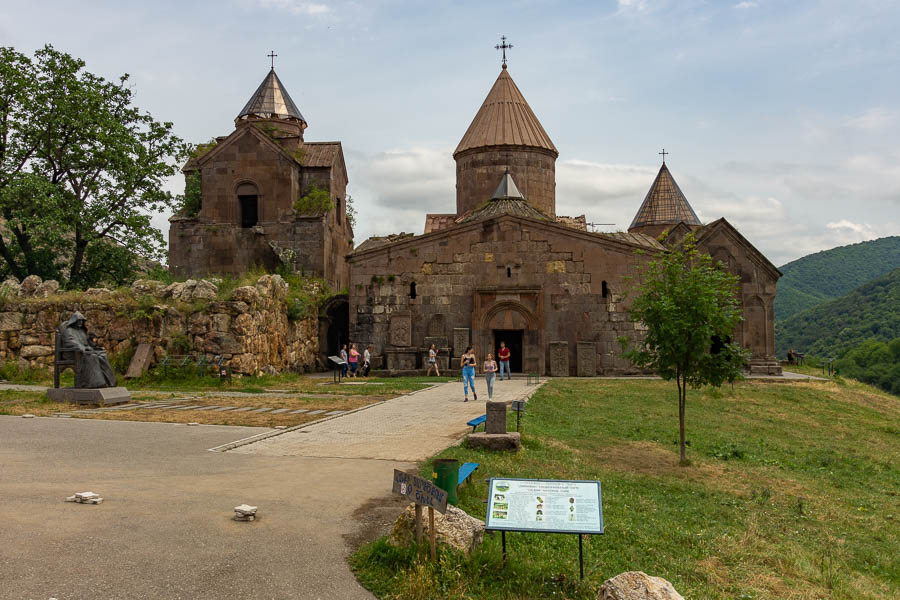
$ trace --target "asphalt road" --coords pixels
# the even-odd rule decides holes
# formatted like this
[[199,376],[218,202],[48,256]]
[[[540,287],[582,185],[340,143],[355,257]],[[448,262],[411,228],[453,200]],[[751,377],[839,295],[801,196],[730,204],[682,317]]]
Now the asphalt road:
[[[311,598],[348,600],[373,597],[357,584],[345,561],[354,540],[367,536],[367,528],[383,528],[403,507],[385,498],[394,468],[413,468],[410,462],[208,452],[210,448],[264,431],[252,428],[76,419],[0,417],[0,597],[4,599],[264,599]],[[233,506],[243,503],[259,506],[259,520],[251,523],[232,522]],[[81,491],[95,491],[105,498],[98,506],[64,503],[65,497]]]

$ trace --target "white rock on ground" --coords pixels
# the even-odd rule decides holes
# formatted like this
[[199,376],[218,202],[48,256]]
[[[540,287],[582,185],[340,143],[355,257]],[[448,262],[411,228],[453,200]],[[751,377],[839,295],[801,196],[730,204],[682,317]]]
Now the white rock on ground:
[[685,600],[667,580],[657,577],[651,576],[639,571],[633,571],[620,574],[604,582],[598,593],[597,600]]
[[234,507],[235,514],[232,520],[239,521],[253,521],[255,520],[258,507],[245,504]]
[[[484,533],[484,522],[467,514],[463,510],[448,504],[447,512],[443,515],[435,510],[435,528],[437,541],[463,552],[468,555],[482,542]],[[415,539],[415,504],[410,504],[404,512],[396,521],[388,538],[388,543],[402,547],[410,545]],[[428,509],[423,507],[423,531],[426,541],[430,535],[429,528]]]

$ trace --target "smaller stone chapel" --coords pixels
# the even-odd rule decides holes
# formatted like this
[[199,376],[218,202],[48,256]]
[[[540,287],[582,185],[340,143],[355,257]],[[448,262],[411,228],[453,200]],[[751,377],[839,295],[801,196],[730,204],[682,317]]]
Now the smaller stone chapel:
[[[283,264],[293,271],[323,277],[334,290],[346,287],[350,280],[345,256],[352,251],[353,232],[346,213],[347,171],[340,141],[312,142],[303,139],[308,124],[277,75],[273,66],[235,119],[233,132],[201,148],[182,168],[186,181],[200,177],[200,209],[195,215],[176,215],[170,219],[169,250],[169,269],[177,277],[197,277],[213,274],[240,274],[259,266],[271,271]],[[330,196],[333,209],[316,214],[300,214],[294,208],[295,201],[314,190],[325,190]]]

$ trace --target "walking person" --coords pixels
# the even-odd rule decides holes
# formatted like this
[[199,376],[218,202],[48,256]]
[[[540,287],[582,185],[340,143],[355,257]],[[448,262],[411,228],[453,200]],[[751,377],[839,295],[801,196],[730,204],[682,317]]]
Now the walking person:
[[499,377],[501,381],[504,376],[504,371],[505,369],[507,381],[511,378],[510,363],[510,358],[511,354],[510,349],[506,346],[504,341],[500,341],[500,348],[498,352],[498,356],[500,363],[500,373]]
[[359,362],[360,353],[357,351],[355,342],[350,345],[349,357],[350,369],[350,377],[357,377],[357,373]]
[[436,363],[437,355],[435,344],[431,344],[428,353],[428,357],[427,361],[429,366],[425,376],[430,376],[431,370],[434,369],[436,376],[440,377],[439,370]]
[[468,346],[460,361],[464,386],[464,391],[465,397],[464,402],[468,402],[468,393],[469,387],[471,387],[474,399],[477,401],[477,394],[475,391],[475,367],[477,362],[475,354],[472,346]]
[[487,356],[483,366],[483,370],[486,384],[488,389],[489,401],[492,401],[494,381],[496,376],[497,364],[493,359],[493,355],[489,353]]
[[363,358],[363,365],[362,370],[363,376],[367,378],[369,374],[371,367],[371,351],[374,347],[372,345],[368,345],[364,351]]
[[343,344],[340,351],[340,356],[344,363],[341,367],[341,377],[346,377],[349,367],[349,357],[347,348],[348,348],[346,344]]

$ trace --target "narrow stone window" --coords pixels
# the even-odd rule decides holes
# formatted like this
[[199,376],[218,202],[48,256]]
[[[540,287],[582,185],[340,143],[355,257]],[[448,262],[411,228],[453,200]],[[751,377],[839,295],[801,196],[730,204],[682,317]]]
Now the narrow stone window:
[[258,191],[256,186],[251,183],[245,183],[238,186],[237,190],[237,196],[239,204],[240,216],[240,223],[242,228],[250,228],[255,226],[258,222],[259,211],[258,200]]
[[511,269],[508,265],[506,268],[506,273],[508,278],[511,278]]
[[603,299],[604,298],[608,298],[609,292],[607,283],[604,279],[601,284],[601,290]]
[[415,281],[410,283],[409,292],[409,298],[411,299],[415,299],[417,294],[416,293],[416,285]]
[[337,223],[341,225],[342,221],[341,198],[335,198],[335,211]]

